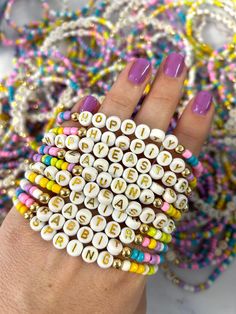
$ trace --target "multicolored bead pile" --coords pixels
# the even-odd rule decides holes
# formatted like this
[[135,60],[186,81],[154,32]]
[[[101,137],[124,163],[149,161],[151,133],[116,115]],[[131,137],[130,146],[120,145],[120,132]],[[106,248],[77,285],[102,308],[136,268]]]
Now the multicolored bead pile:
[[[15,50],[14,68],[11,74],[0,82],[0,207],[2,220],[12,205],[11,200],[23,172],[27,167],[43,134],[54,126],[57,114],[61,111],[68,110],[84,95],[92,94],[101,99],[112,84],[117,74],[132,57],[141,56],[149,59],[154,66],[158,65],[166,54],[174,50],[180,51],[186,55],[186,62],[190,69],[186,82],[183,100],[176,113],[176,118],[180,114],[191,96],[198,90],[205,89],[213,91],[216,105],[216,113],[211,133],[201,155],[204,171],[190,204],[190,212],[185,214],[174,235],[174,243],[166,255],[167,262],[162,268],[172,282],[190,291],[198,291],[208,288],[216,279],[233,261],[236,253],[236,204],[235,193],[236,187],[235,166],[236,111],[235,88],[235,50],[236,6],[234,1],[201,0],[193,1],[122,0],[118,1],[90,1],[86,7],[73,12],[69,7],[69,1],[62,1],[62,7],[56,11],[50,7],[50,1],[42,0],[38,2],[42,9],[42,18],[19,27],[12,19],[12,13],[17,1],[6,1],[0,6],[1,24],[1,44]],[[210,265],[214,267],[214,271],[204,283],[194,286],[182,281],[173,271],[172,264],[182,268],[199,269]],[[225,41],[220,48],[214,49],[204,40],[207,26],[210,22],[224,27]],[[176,124],[176,119],[173,119],[170,128]]]

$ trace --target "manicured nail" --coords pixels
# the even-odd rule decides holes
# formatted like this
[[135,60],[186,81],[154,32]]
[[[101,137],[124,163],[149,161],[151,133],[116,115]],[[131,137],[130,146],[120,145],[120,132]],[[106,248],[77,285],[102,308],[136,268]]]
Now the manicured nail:
[[212,95],[210,92],[206,91],[200,91],[195,98],[193,103],[192,106],[192,111],[197,114],[202,115],[206,115],[209,110],[211,106],[212,100]]
[[145,80],[151,68],[151,63],[147,60],[143,58],[139,58],[137,59],[136,59],[131,67],[128,76],[129,81],[133,83],[134,84],[142,84]]
[[168,76],[175,78],[180,76],[184,68],[185,63],[184,61],[185,57],[178,53],[174,52],[170,54],[167,56],[164,66],[164,73]]
[[89,95],[87,96],[86,96],[84,100],[83,101],[83,102],[80,107],[80,112],[84,111],[88,111],[92,113],[96,113],[98,106],[98,102],[96,98],[90,95]]

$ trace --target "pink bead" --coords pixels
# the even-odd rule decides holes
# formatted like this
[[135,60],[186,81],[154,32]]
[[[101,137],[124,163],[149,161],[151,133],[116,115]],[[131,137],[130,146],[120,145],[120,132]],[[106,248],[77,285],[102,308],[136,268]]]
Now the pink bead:
[[164,202],[163,207],[162,205],[161,210],[165,212],[168,211],[168,210],[170,206],[167,202]]
[[69,127],[65,127],[63,131],[64,134],[66,135],[70,135],[71,133],[71,128]]
[[144,262],[149,262],[151,259],[151,255],[148,253],[144,253]]
[[143,247],[148,247],[149,243],[150,243],[150,239],[146,237],[144,237],[142,244]]
[[190,151],[186,149],[183,153],[182,156],[187,159],[191,157],[192,155],[191,151]]
[[71,130],[71,134],[73,135],[77,135],[78,131],[78,128],[72,127]]
[[34,204],[34,200],[30,198],[25,202],[25,204],[28,208],[32,205]]
[[51,147],[49,150],[49,154],[53,156],[57,156],[57,154],[59,150],[59,149],[55,147]]

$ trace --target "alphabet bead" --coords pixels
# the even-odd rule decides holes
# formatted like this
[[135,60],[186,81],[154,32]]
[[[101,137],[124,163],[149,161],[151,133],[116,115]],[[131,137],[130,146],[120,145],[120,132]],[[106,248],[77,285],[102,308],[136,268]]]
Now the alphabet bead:
[[43,240],[47,241],[51,241],[56,233],[56,230],[55,230],[48,225],[45,225],[41,230],[41,236]]
[[136,184],[129,184],[126,189],[125,194],[128,198],[128,199],[133,200],[138,199],[141,193],[139,186]]
[[84,202],[85,207],[89,209],[90,210],[92,210],[97,209],[99,202],[98,204],[98,200],[95,196],[95,198],[88,197],[85,197]]
[[151,168],[151,164],[149,160],[145,158],[140,158],[137,163],[136,168],[137,169],[139,173],[147,173],[149,172]]
[[85,181],[90,182],[95,181],[98,175],[98,172],[96,168],[92,167],[87,167],[83,169],[82,173],[82,177],[83,177]]
[[85,208],[83,208],[79,210],[76,215],[76,219],[79,223],[81,225],[87,225],[89,224],[91,219],[92,219],[92,215],[91,211]]
[[131,141],[130,148],[131,152],[133,152],[133,153],[138,155],[143,153],[145,149],[145,144],[143,140],[137,139],[135,139]]
[[81,166],[84,167],[93,166],[93,164],[95,160],[94,156],[91,154],[82,154],[80,158],[80,162],[79,160]]
[[164,185],[169,187],[175,185],[176,181],[177,183],[177,178],[174,172],[168,171],[166,172],[165,172],[163,177],[162,178],[162,182]]
[[168,220],[167,216],[163,213],[159,213],[155,215],[157,216],[156,217],[154,221],[153,222],[153,226],[158,229],[162,229],[164,227],[168,224]]
[[98,209],[98,213],[101,215],[105,217],[107,217],[111,215],[113,211],[113,207],[111,205],[99,204]]
[[106,220],[103,216],[99,215],[95,215],[91,220],[90,223],[90,227],[91,227],[93,231],[98,232],[103,231],[105,229],[106,225]]
[[162,196],[165,190],[161,185],[155,182],[153,182],[150,189],[157,195],[161,196],[161,194]]
[[128,198],[124,195],[118,195],[114,196],[112,203],[113,208],[119,210],[124,211],[127,207],[129,203]]
[[56,135],[55,134],[51,132],[47,132],[47,134],[46,132],[43,138],[43,142],[48,146],[54,146],[55,144],[55,139]]
[[84,111],[79,114],[79,119],[78,117],[79,122],[81,125],[82,126],[89,126],[91,124],[93,115],[92,114],[92,113],[88,111]]
[[67,136],[67,137],[65,141],[65,146],[70,150],[74,150],[78,149],[79,145],[79,137],[75,135],[71,135]]
[[73,163],[75,164],[79,162],[80,158],[80,154],[79,152],[71,151],[67,151],[65,155],[65,161],[69,163]]
[[123,166],[119,163],[112,163],[109,167],[108,171],[110,175],[114,178],[120,178],[122,176],[123,170]]
[[155,198],[154,193],[149,189],[145,189],[147,190],[143,190],[140,195],[139,199],[142,204],[148,205],[152,203],[153,203],[153,202]]
[[123,150],[123,151],[128,149],[130,144],[130,140],[129,137],[128,137],[124,135],[117,137],[116,142],[115,140],[115,145],[122,150]]
[[106,123],[106,118],[105,114],[101,113],[97,113],[93,115],[92,120],[92,124],[97,128],[101,128],[105,127]]
[[155,180],[158,180],[162,178],[164,174],[164,170],[162,166],[155,164],[154,165],[153,164],[149,173],[151,177]]
[[72,176],[70,172],[66,170],[60,170],[62,171],[58,171],[56,175],[56,179],[55,177],[57,183],[62,186],[66,186],[68,185],[70,181]]
[[112,192],[110,190],[106,189],[102,189],[99,193],[98,195],[98,199],[99,203],[104,205],[108,205],[112,203],[113,197],[114,196]]
[[43,163],[39,162],[37,162],[33,164],[31,169],[35,172],[39,174],[43,174],[42,175],[46,172],[44,172],[47,167]]
[[137,126],[135,132],[135,136],[139,139],[144,140],[148,138],[150,134],[150,129],[147,125],[143,124],[141,124]]
[[184,171],[185,167],[185,163],[183,159],[179,158],[174,158],[171,163],[170,166],[170,170],[176,173],[182,173]]
[[163,142],[163,141],[165,137],[165,132],[159,129],[152,129],[150,135],[150,139],[154,141],[155,142]]
[[70,180],[69,185],[70,189],[73,191],[80,192],[82,191],[84,187],[86,182],[85,182],[84,178],[83,178],[80,176],[75,176]]
[[109,167],[109,162],[106,160],[102,158],[97,158],[99,159],[96,159],[93,165],[93,167],[97,169],[99,173],[100,172],[107,172]]
[[182,194],[179,194],[177,197],[177,198],[174,204],[175,204],[176,208],[180,209],[181,210],[185,208],[188,204],[188,200],[186,196]]
[[113,221],[109,221],[111,222],[108,222],[106,228],[105,227],[105,232],[109,238],[117,238],[119,235],[121,230],[120,226],[117,222]]
[[45,223],[45,222],[40,221],[37,217],[38,216],[34,216],[30,221],[30,225],[31,229],[35,231],[39,231],[44,227]]
[[114,178],[111,184],[111,190],[116,194],[121,194],[125,192],[127,185],[126,181],[122,178]]
[[111,174],[110,174],[106,172],[102,172],[97,176],[96,181],[99,186],[103,188],[108,188],[110,185],[112,181],[112,177]]
[[63,227],[63,229],[64,233],[68,235],[68,236],[72,236],[76,235],[79,228],[79,224],[78,221],[77,221],[73,219],[70,219],[66,221]]
[[45,206],[41,206],[43,207],[39,207],[37,211],[37,215],[36,213],[38,219],[43,222],[47,222],[51,216],[52,215],[52,211],[47,207]]
[[92,139],[84,137],[85,138],[82,138],[79,142],[79,148],[82,153],[87,153],[85,154],[92,152],[94,145],[94,143]]
[[108,239],[107,235],[103,232],[98,232],[96,233],[95,233],[93,238],[92,241],[93,246],[99,250],[106,248],[108,243]]
[[97,259],[97,263],[99,266],[100,267],[104,269],[110,268],[112,266],[113,262],[114,259],[112,255],[106,251],[102,251],[104,252],[100,252]]
[[51,211],[56,213],[61,211],[63,206],[64,206],[65,202],[64,202],[63,198],[62,198],[58,196],[55,196],[51,198],[48,204],[48,206]]
[[137,163],[138,159],[136,155],[137,154],[135,154],[131,152],[128,152],[124,154],[122,161],[125,167],[130,167],[130,168],[134,167]]
[[175,190],[180,193],[184,193],[187,190],[188,186],[188,182],[187,180],[183,178],[179,178],[177,181],[177,182],[174,187]]
[[141,189],[146,189],[150,188],[150,187],[152,184],[152,177],[151,179],[150,175],[146,174],[141,174],[138,176],[137,183]]
[[56,213],[57,214],[53,214],[49,219],[49,223],[50,227],[54,229],[54,230],[58,230],[62,229],[63,226],[65,222],[65,217],[64,219],[63,215]]
[[63,134],[58,134],[60,135],[56,135],[55,139],[55,143],[56,147],[61,148],[65,148],[65,143],[67,136]]
[[102,133],[100,129],[99,128],[91,127],[93,128],[89,128],[87,131],[86,137],[89,138],[95,142],[99,142],[101,139]]
[[158,156],[159,150],[158,146],[154,144],[150,143],[146,145],[144,152],[144,156],[149,159],[154,159]]
[[176,193],[170,188],[166,188],[164,193],[162,197],[163,197],[164,201],[165,201],[170,204],[174,203],[176,201],[177,197]]
[[62,249],[66,248],[67,245],[69,241],[69,236],[62,232],[58,232],[60,233],[55,234],[53,238],[53,243],[54,247],[61,250]]
[[56,176],[57,172],[58,174],[58,169],[56,167],[52,166],[47,166],[49,167],[46,167],[44,171],[44,175],[50,180],[55,180]]
[[121,161],[123,157],[123,153],[121,149],[118,147],[112,147],[109,152],[108,154],[108,158],[111,162],[116,163],[120,162]]
[[78,205],[82,204],[84,202],[84,198],[85,198],[83,193],[81,192],[72,191],[70,194],[69,198],[71,203]]
[[137,181],[138,177],[138,173],[136,169],[134,168],[126,168],[123,173],[123,177],[126,182],[129,183],[133,183]]
[[126,220],[127,216],[126,212],[121,210],[114,209],[114,212],[113,210],[112,216],[113,220],[119,223],[123,223]]
[[119,240],[115,239],[110,239],[108,243],[107,248],[108,252],[114,256],[118,256],[121,252],[123,248],[123,246],[121,242]]
[[79,229],[77,233],[77,237],[80,242],[84,244],[90,243],[92,240],[94,233],[92,229],[90,227],[84,226]]
[[170,152],[163,150],[165,151],[161,151],[157,157],[157,159],[156,159],[158,164],[162,166],[168,166],[172,161],[172,156]]
[[76,215],[78,211],[78,207],[75,204],[71,203],[67,203],[63,206],[62,211],[62,215],[67,219],[71,219],[75,218]]
[[96,261],[98,257],[98,251],[95,247],[91,246],[88,246],[83,249],[82,255],[81,255],[83,260],[88,263],[92,263]]
[[76,257],[81,255],[83,248],[83,244],[76,239],[72,239],[74,240],[69,241],[67,245],[67,253],[71,256]]
[[142,207],[140,203],[139,202],[131,201],[126,209],[126,213],[130,216],[133,217],[137,217],[141,214],[142,210]]
[[153,209],[148,207],[144,208],[143,209],[143,210],[140,216],[140,219],[143,223],[148,224],[152,223],[154,221],[155,217],[155,213]]
[[111,117],[107,118],[106,124],[106,128],[110,131],[115,132],[119,130],[121,125],[121,121],[119,117],[113,116],[109,116]]
[[102,142],[109,146],[110,147],[114,145],[116,140],[116,136],[113,132],[107,131],[103,133],[101,137],[101,142]]
[[167,233],[168,234],[174,233],[173,232],[175,229],[176,228],[175,225],[174,221],[171,219],[170,218],[167,224],[167,225],[162,228],[163,232]]
[[90,183],[87,183],[84,187],[83,191],[85,196],[87,196],[91,198],[93,198],[97,197],[98,193],[99,193],[100,189],[97,183],[93,182],[88,182]]
[[122,228],[122,229],[119,237],[122,243],[126,244],[130,244],[134,242],[135,235],[135,231],[134,233],[133,229],[126,227]]
[[131,135],[135,132],[136,126],[135,122],[134,121],[130,119],[128,119],[124,120],[121,124],[121,130],[123,134],[127,135]]
[[108,154],[109,150],[108,145],[104,144],[106,143],[99,142],[95,144],[93,150],[94,155],[98,158],[105,158]]
[[128,216],[125,222],[126,225],[133,230],[138,230],[141,224],[141,222],[136,219],[138,218]]
[[171,134],[168,135],[167,134],[162,144],[165,149],[170,150],[174,150],[178,145],[178,140],[176,136]]

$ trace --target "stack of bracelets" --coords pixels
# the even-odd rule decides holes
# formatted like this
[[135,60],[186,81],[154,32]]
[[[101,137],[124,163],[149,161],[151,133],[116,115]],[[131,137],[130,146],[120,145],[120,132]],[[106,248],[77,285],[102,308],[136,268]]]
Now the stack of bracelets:
[[[72,180],[74,166],[80,166],[82,154],[93,154],[93,147],[91,152],[83,153],[78,146],[77,158],[69,155],[66,147],[57,147],[59,142],[64,143],[66,136],[78,143],[87,136],[87,126],[82,126],[86,135],[65,133],[63,128],[55,127],[56,122],[61,123],[70,118],[70,109],[83,96],[91,94],[101,102],[113,83],[119,71],[123,69],[126,63],[137,56],[147,58],[156,69],[164,57],[172,51],[178,51],[185,55],[189,71],[187,76],[183,98],[170,125],[167,137],[170,135],[187,103],[200,90],[209,90],[213,92],[216,113],[208,140],[199,157],[203,166],[203,173],[198,179],[198,184],[189,201],[189,211],[180,210],[176,204],[170,202],[168,191],[173,191],[178,196],[175,186],[164,188],[165,177],[156,178],[158,182],[152,182],[154,191],[150,188],[151,194],[158,190],[161,194],[156,204],[164,202],[171,205],[168,213],[159,208],[160,217],[167,217],[173,225],[172,241],[168,243],[168,253],[165,241],[171,238],[166,218],[161,219],[162,228],[157,229],[152,222],[143,222],[139,206],[151,209],[152,216],[155,209],[155,220],[158,211],[153,206],[142,204],[140,197],[131,204],[138,206],[137,216],[132,217],[126,209],[121,228],[132,228],[126,225],[126,220],[141,224],[157,230],[157,236],[161,233],[165,240],[155,239],[151,230],[151,236],[141,233],[140,227],[135,231],[140,241],[147,238],[160,242],[160,254],[152,259],[163,262],[160,268],[171,282],[188,291],[196,292],[209,288],[234,260],[236,253],[236,126],[235,122],[236,114],[236,75],[235,58],[236,8],[235,1],[225,0],[179,0],[175,1],[163,0],[107,0],[87,1],[83,8],[71,9],[69,0],[58,0],[59,8],[55,9],[48,0],[39,0],[34,3],[34,10],[42,13],[41,18],[19,25],[12,19],[19,3],[14,0],[3,0],[0,5],[0,41],[2,46],[11,48],[14,53],[13,70],[0,81],[0,223],[12,206],[12,199],[17,191],[18,201],[14,200],[17,208],[29,218],[34,220],[42,218],[37,212],[38,206],[48,208],[48,221],[43,221],[38,228],[50,227],[50,213],[61,215],[59,219],[72,219],[79,229],[83,224],[76,219],[76,214],[70,218],[63,215],[63,206],[56,214],[45,201],[54,193],[61,198],[60,191],[74,190],[69,186],[58,187],[63,182],[57,182],[57,171],[67,171],[60,175]],[[179,278],[177,268],[197,270],[210,266],[214,268],[204,282],[192,285]],[[205,30],[212,22],[224,39],[219,43],[219,47],[213,49],[210,43],[205,41]],[[121,161],[124,185],[138,185],[141,196],[142,190],[138,183],[140,166],[132,166],[138,182],[126,182],[127,170]],[[194,169],[196,160],[189,152],[184,150],[178,158],[182,159]],[[104,189],[96,182],[101,172],[93,163],[91,175],[96,176],[95,182],[99,187],[99,193]],[[165,166],[165,173],[174,172],[173,178],[185,182],[186,178],[181,173],[177,173]],[[150,87],[148,85],[133,115],[138,111]],[[95,126],[102,143],[106,137],[98,127]],[[157,159],[163,148],[158,142],[158,155],[154,158],[159,166],[162,167]],[[196,183],[191,174],[191,181],[187,185],[192,189]],[[129,143],[134,139],[125,134],[124,143]],[[121,134],[117,131],[113,137],[114,145]],[[121,250],[114,260],[124,260]],[[50,144],[57,135],[60,140],[51,147]],[[145,245],[153,247],[155,242],[144,241]],[[149,172],[142,175],[149,178],[155,180]],[[111,212],[109,221],[117,222]],[[130,255],[137,257],[139,253],[129,251]],[[114,192],[109,185],[109,193],[115,197]],[[65,128],[65,132],[78,132],[75,129],[71,130]],[[104,171],[110,179],[109,167]],[[135,249],[135,242],[129,245],[131,250]],[[149,158],[148,165],[153,160],[143,154],[142,158]],[[178,154],[175,149],[170,152],[166,149],[172,155]],[[32,159],[36,165],[29,169]],[[122,250],[126,248],[119,236],[119,240],[122,244]],[[45,143],[38,149],[43,137]],[[20,183],[25,171],[27,177]],[[63,230],[66,240],[70,236]],[[155,267],[151,267],[150,273],[154,272]],[[112,255],[106,244],[106,251]],[[81,172],[82,182],[86,181]],[[77,210],[78,204],[71,207]],[[87,228],[92,229],[90,221]],[[85,210],[91,210],[83,204]],[[168,199],[163,201],[164,194]],[[106,159],[109,163],[108,152]]]

